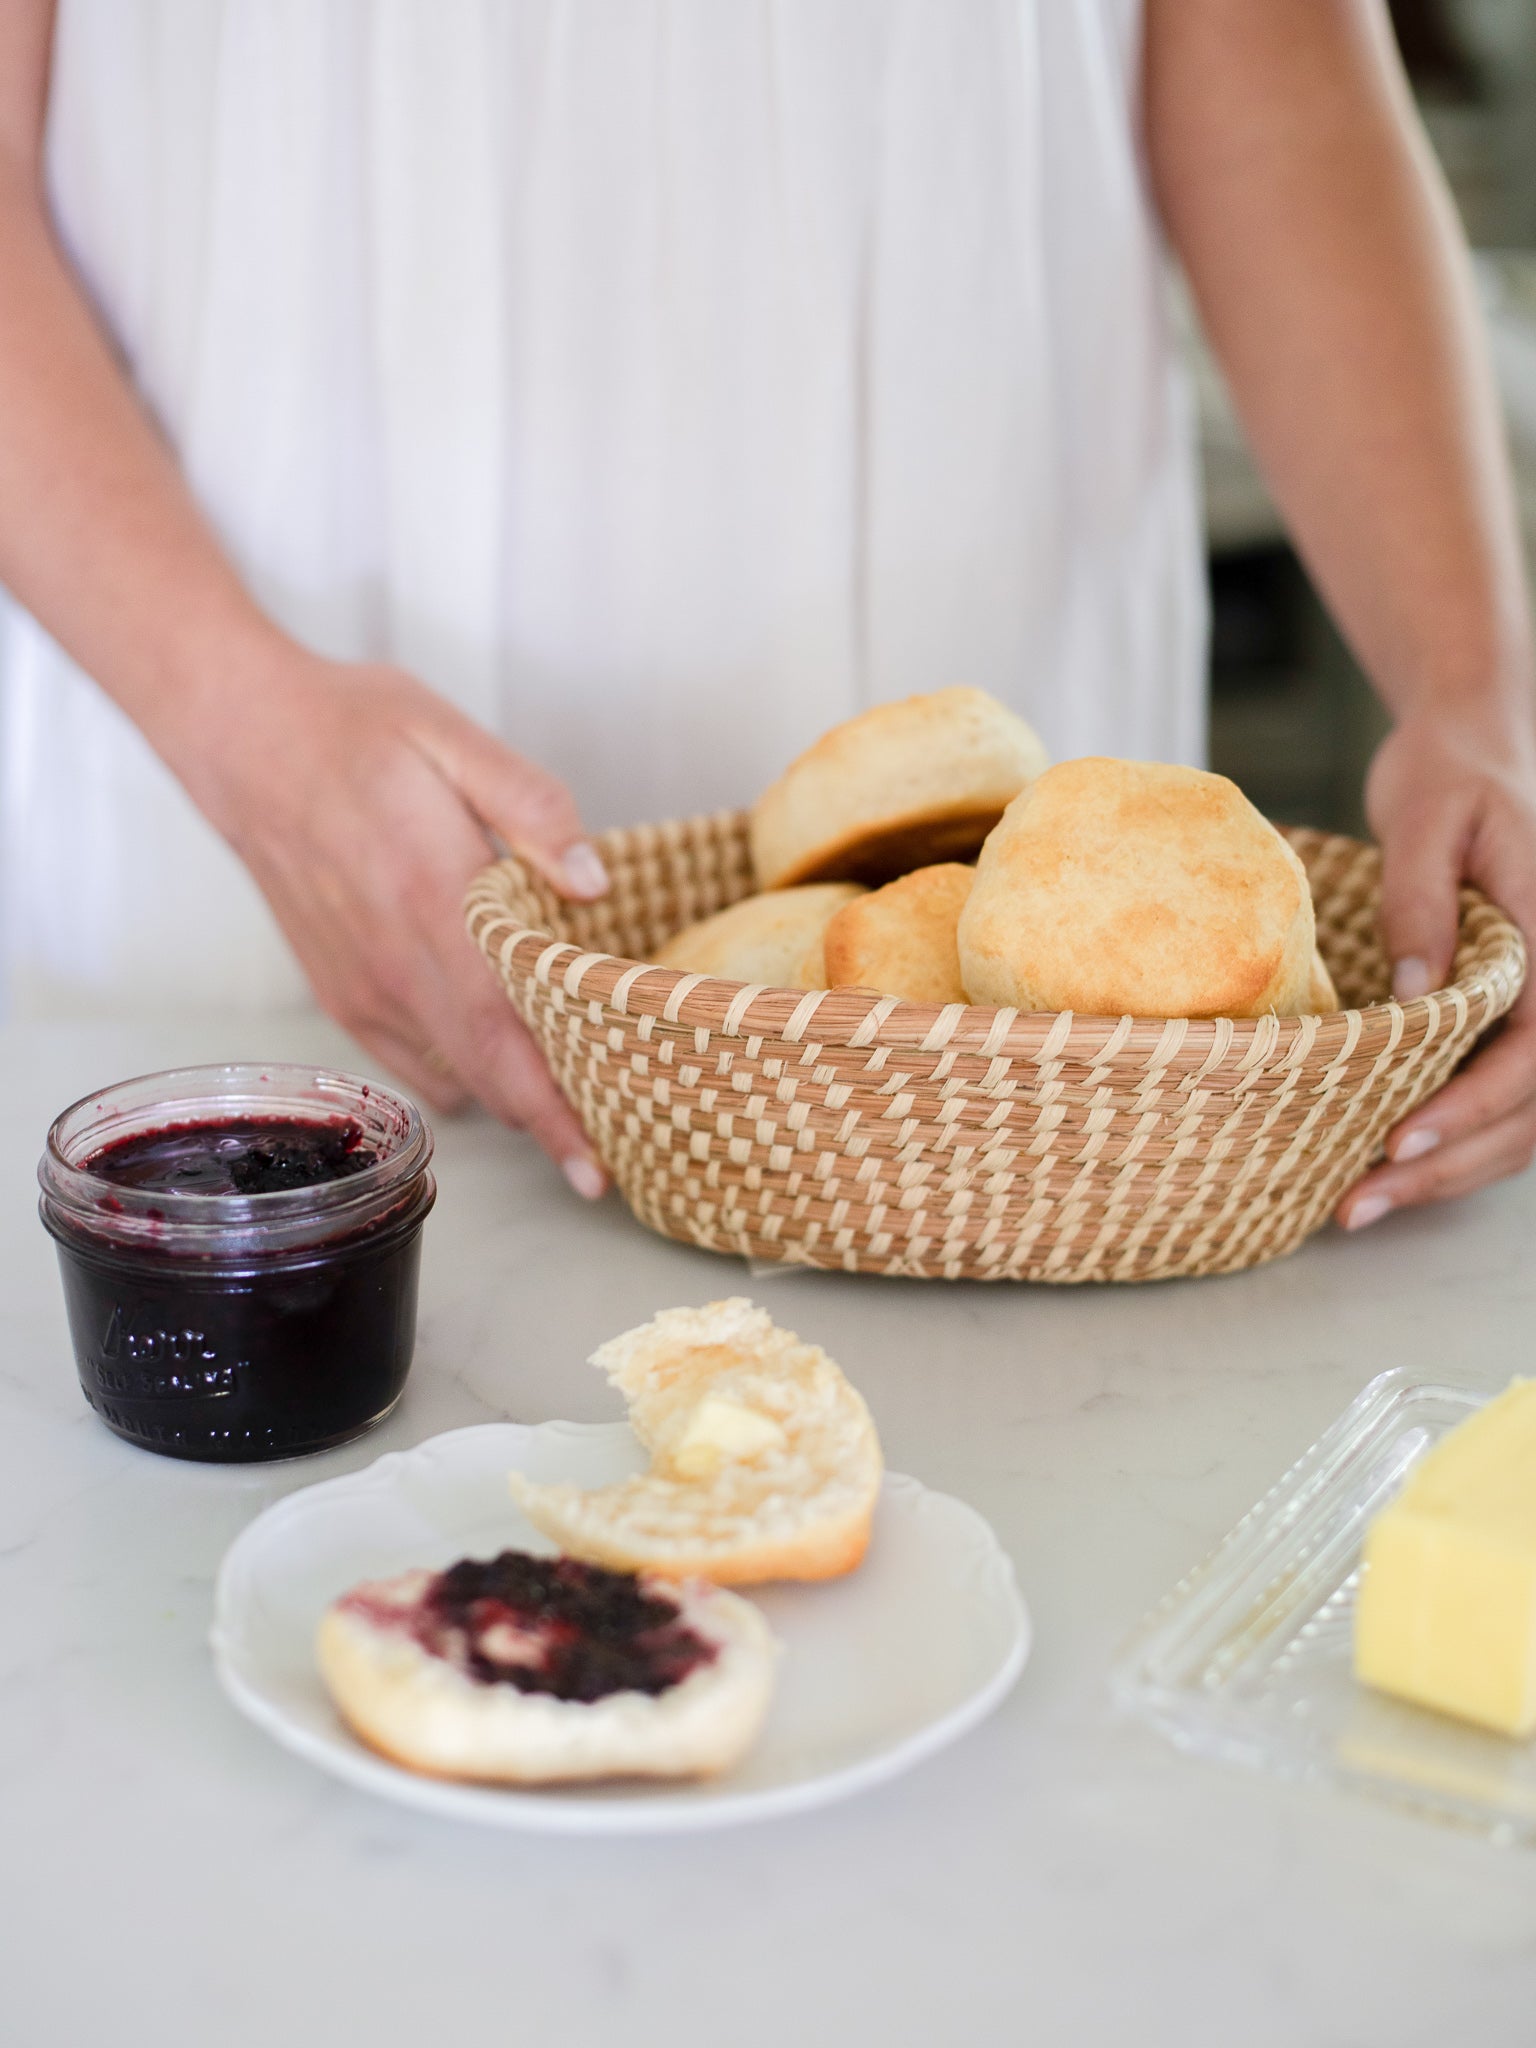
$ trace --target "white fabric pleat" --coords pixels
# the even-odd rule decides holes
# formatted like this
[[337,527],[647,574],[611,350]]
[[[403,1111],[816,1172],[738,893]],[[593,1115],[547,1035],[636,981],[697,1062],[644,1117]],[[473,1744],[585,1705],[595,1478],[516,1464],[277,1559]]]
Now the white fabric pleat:
[[[1203,752],[1203,615],[1189,425],[1163,326],[1160,251],[1138,156],[1136,0],[181,0],[60,0],[48,135],[49,188],[63,240],[214,525],[261,602],[303,640],[334,655],[399,660],[572,783],[594,826],[742,802],[823,727],[874,700],[964,680],[991,689],[1036,721],[1052,750],[1198,760]],[[13,609],[3,631],[5,946],[18,1007],[129,999],[290,1002],[303,985],[257,894],[135,733],[34,625]]]

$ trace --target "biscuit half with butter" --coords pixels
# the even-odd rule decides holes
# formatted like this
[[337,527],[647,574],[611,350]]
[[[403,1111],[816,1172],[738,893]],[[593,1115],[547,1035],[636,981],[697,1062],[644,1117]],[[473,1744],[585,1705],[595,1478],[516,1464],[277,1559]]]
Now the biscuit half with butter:
[[750,820],[752,857],[759,884],[766,889],[833,877],[879,885],[922,865],[971,858],[1012,799],[1048,765],[1044,748],[1027,723],[981,689],[955,687],[877,706],[831,729],[802,754],[756,802]]
[[569,1554],[612,1568],[734,1584],[831,1578],[853,1570],[865,1553],[884,1466],[873,1422],[862,1398],[824,1351],[775,1326],[767,1313],[741,1297],[696,1308],[675,1308],[600,1347],[592,1359],[626,1398],[632,1430],[652,1458],[648,1472],[594,1491],[510,1475],[513,1494],[528,1520]]
[[744,899],[675,933],[654,954],[657,964],[684,971],[762,985],[810,988],[824,987],[821,945],[826,925],[835,913],[863,891],[855,883],[833,882],[763,892]]

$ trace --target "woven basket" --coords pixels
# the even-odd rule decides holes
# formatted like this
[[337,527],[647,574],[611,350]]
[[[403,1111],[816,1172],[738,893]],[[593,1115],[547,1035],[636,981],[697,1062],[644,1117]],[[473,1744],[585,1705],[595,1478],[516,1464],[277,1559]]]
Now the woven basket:
[[1477,892],[1464,890],[1453,986],[1409,1004],[1381,1001],[1390,980],[1376,926],[1379,855],[1356,841],[1304,830],[1288,834],[1310,872],[1322,952],[1349,1010],[1321,1018],[1195,1021],[1038,1015],[960,1005],[929,1007],[849,989],[811,993],[755,987],[639,964],[665,936],[751,890],[745,814],[724,814],[606,834],[598,843],[615,885],[601,903],[568,905],[516,858],[504,860],[477,878],[466,904],[467,922],[637,1217],[658,1232],[717,1251],[883,1275],[1071,1282],[1162,1278],[1233,1271],[1294,1250],[1380,1151],[1385,1132],[1440,1085],[1520,991],[1526,955],[1518,930]]

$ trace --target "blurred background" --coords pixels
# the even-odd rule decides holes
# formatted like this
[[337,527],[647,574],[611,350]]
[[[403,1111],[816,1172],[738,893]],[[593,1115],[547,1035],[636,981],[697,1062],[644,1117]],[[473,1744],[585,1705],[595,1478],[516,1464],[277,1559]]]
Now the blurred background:
[[[1186,309],[1187,339],[1199,398],[1212,604],[1210,765],[1234,778],[1269,816],[1362,832],[1361,785],[1369,754],[1386,726],[1380,707],[1325,616],[1251,460],[1218,374]],[[1536,577],[1536,0],[1394,0],[1392,14],[1419,103],[1477,256],[1478,283],[1489,320],[1517,479],[1528,560]]]

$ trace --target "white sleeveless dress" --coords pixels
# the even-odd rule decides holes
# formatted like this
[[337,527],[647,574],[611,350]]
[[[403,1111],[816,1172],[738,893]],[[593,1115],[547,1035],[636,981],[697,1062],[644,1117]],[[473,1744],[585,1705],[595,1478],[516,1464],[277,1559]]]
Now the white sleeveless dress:
[[[1138,151],[1138,0],[195,0],[59,0],[47,138],[49,192],[64,244],[221,538],[261,602],[298,637],[333,655],[398,660],[571,783],[593,827],[743,802],[821,729],[873,701],[964,680],[996,692],[1036,723],[1051,750],[1199,761],[1203,748],[1203,615],[1191,432],[1162,312],[1162,257]],[[12,1007],[302,1001],[303,981],[253,886],[130,726],[31,621],[12,609],[2,640],[4,947]]]

